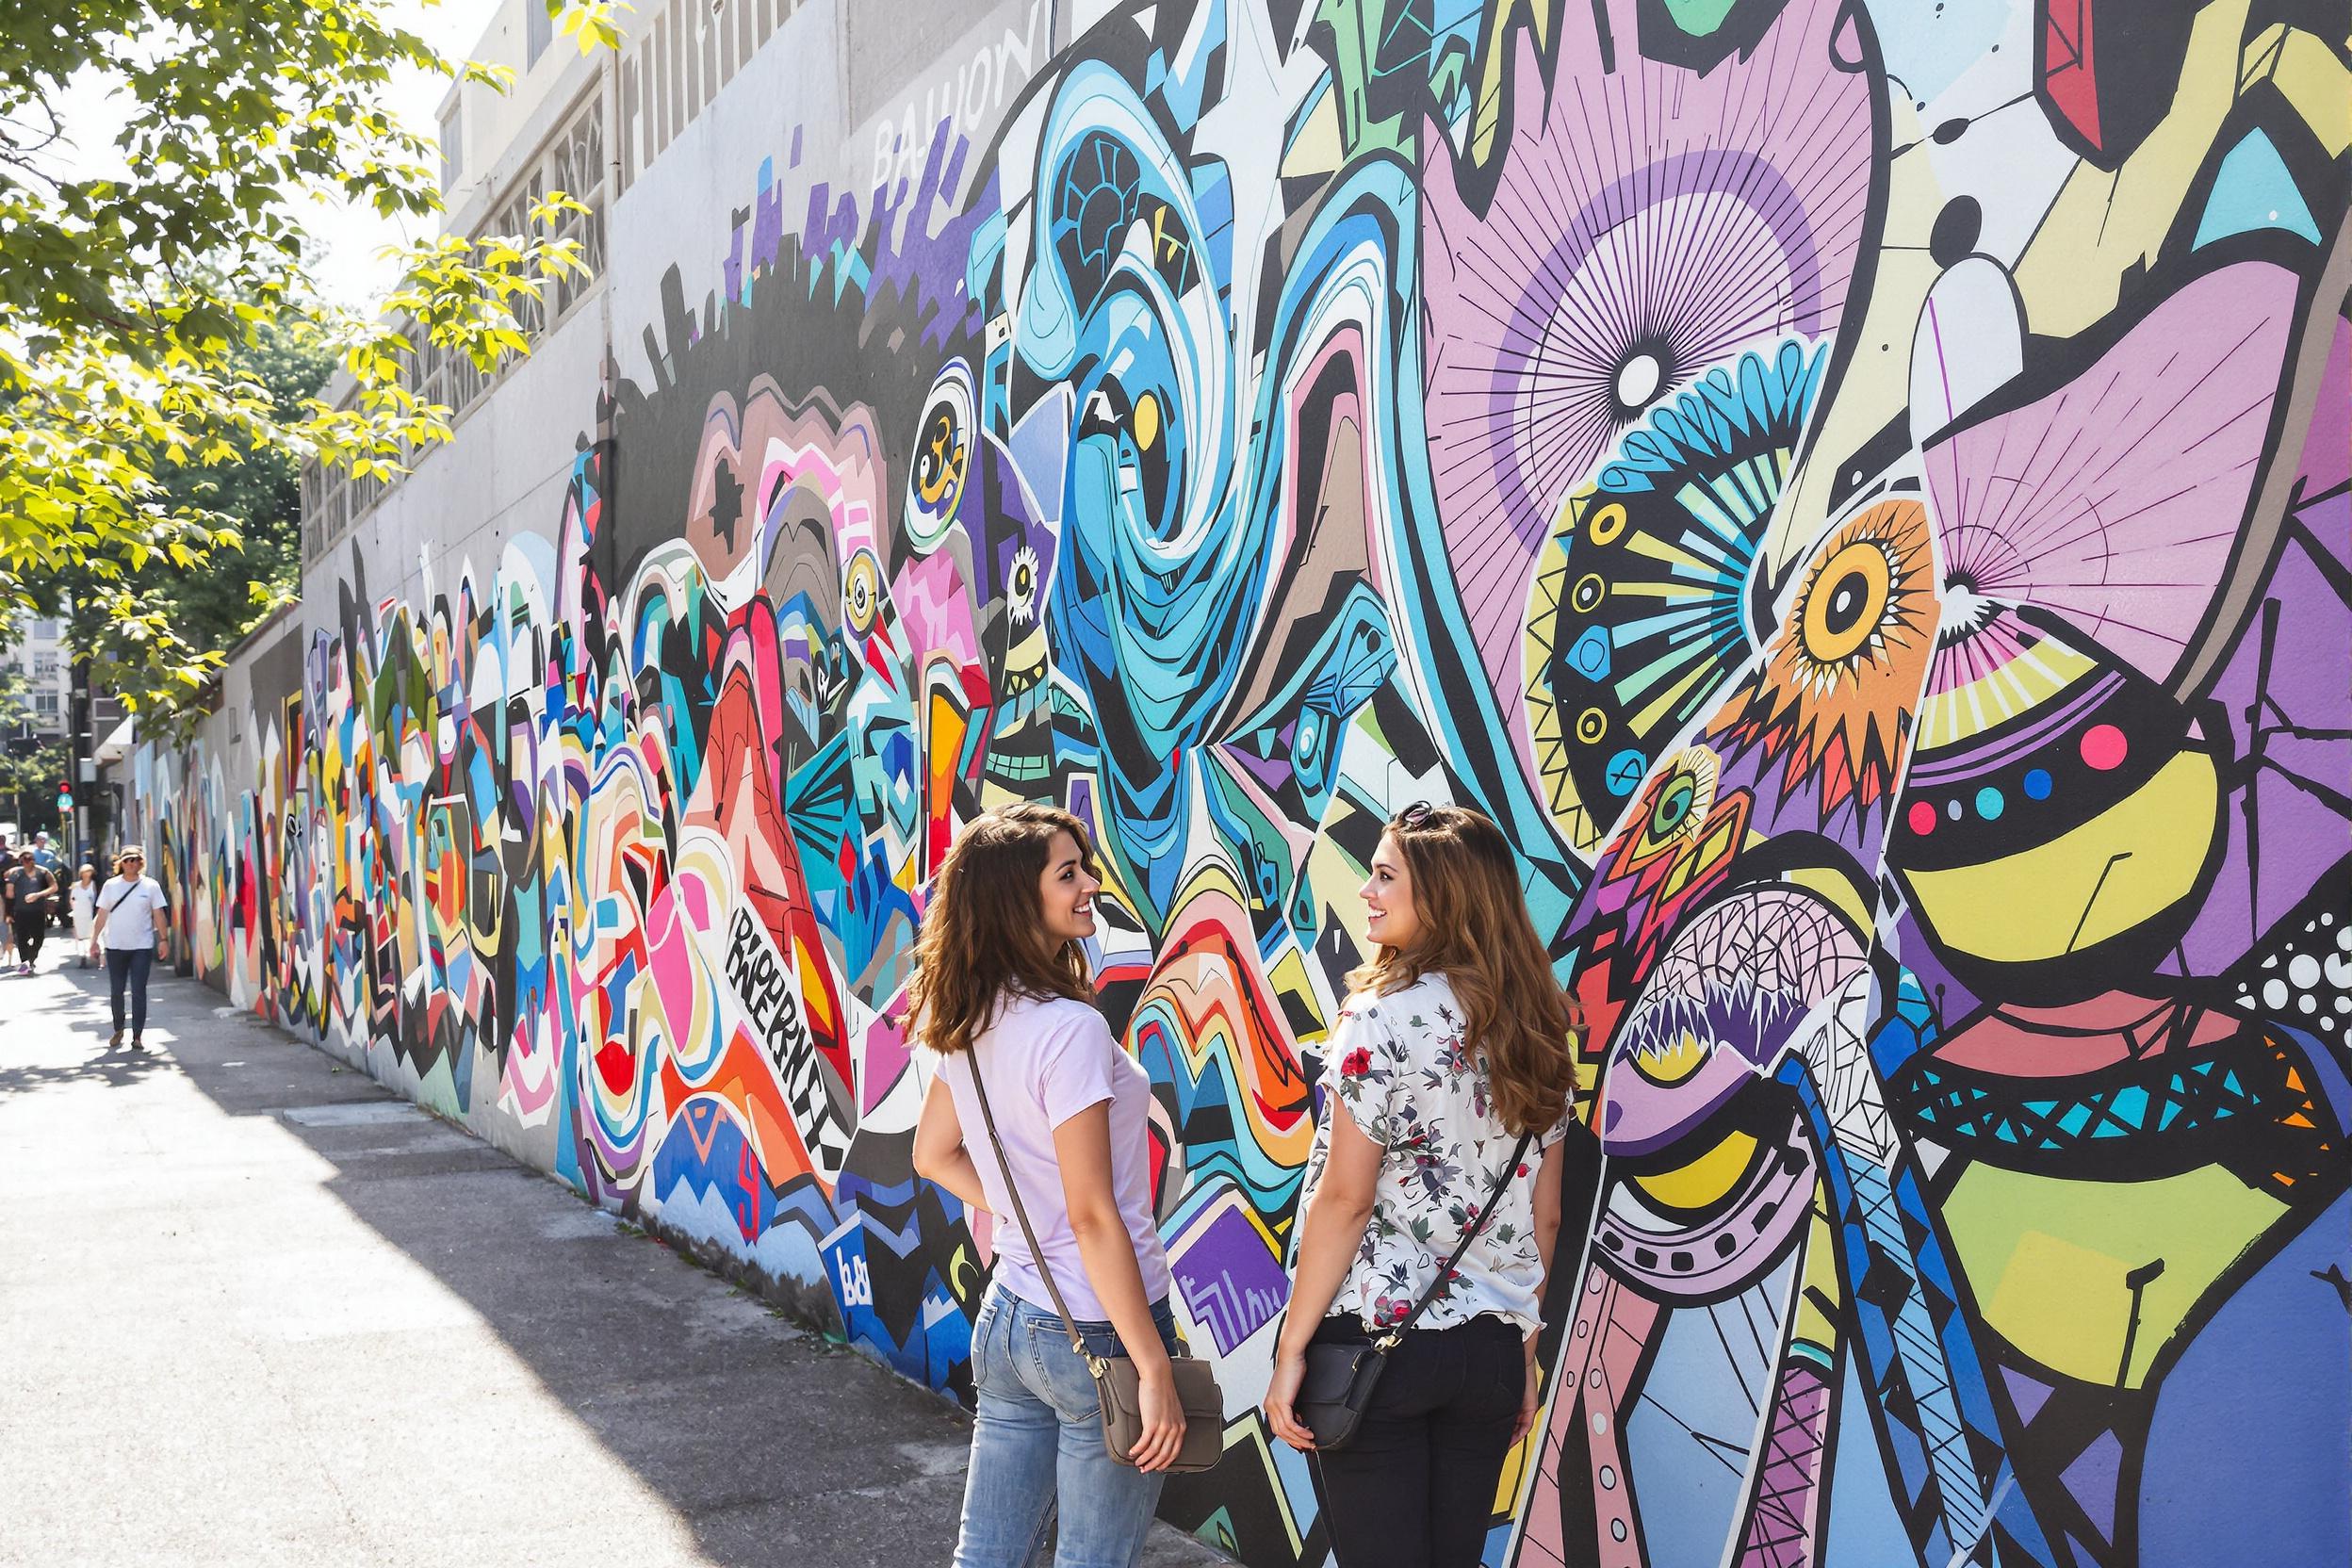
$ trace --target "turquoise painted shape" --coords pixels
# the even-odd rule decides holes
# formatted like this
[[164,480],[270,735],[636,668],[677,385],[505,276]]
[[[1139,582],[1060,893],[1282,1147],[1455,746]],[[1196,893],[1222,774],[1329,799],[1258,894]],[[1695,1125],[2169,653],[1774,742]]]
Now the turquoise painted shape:
[[2260,129],[2250,132],[2224,158],[2192,245],[2194,251],[2229,236],[2267,228],[2295,233],[2317,246],[2321,237],[2306,201],[2269,138]]

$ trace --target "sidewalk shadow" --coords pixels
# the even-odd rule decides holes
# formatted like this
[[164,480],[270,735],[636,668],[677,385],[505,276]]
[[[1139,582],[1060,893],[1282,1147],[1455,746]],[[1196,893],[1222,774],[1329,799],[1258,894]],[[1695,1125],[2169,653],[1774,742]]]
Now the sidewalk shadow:
[[103,1054],[79,1063],[61,1065],[24,1064],[0,1069],[0,1096],[55,1086],[86,1083],[105,1083],[112,1086],[123,1086],[151,1077],[167,1065],[155,1053],[134,1053],[125,1048],[106,1051]]
[[[664,1243],[586,1203],[569,1187],[388,1091],[365,1072],[240,1011],[205,986],[157,976],[148,1040],[165,1039],[161,1061],[104,1057],[48,1077],[31,1073],[24,1086],[172,1066],[228,1115],[270,1117],[335,1170],[323,1184],[351,1212],[465,1301],[596,1439],[680,1514],[708,1561],[730,1568],[907,1568],[949,1560],[959,1510],[970,1427],[949,1403],[856,1354],[785,1324],[756,1298],[680,1258]],[[84,986],[105,1023],[105,988]]]
[[[71,963],[43,970],[38,977],[0,972],[0,1019],[29,1020],[61,1013],[78,1015],[65,1025],[74,1036],[87,1037],[90,1055],[71,1062],[13,1062],[0,1067],[0,1095],[54,1086],[98,1082],[119,1086],[149,1079],[167,1065],[156,1051],[138,1052],[106,1044],[111,1029],[106,971],[102,968],[80,969]],[[41,978],[67,980],[76,990],[60,997],[35,985]],[[5,1024],[0,1024],[0,1060],[5,1060]]]

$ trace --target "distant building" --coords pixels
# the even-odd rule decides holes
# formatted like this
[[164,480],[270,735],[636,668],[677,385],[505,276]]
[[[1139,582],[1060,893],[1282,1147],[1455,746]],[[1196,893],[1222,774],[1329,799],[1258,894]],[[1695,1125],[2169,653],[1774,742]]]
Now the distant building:
[[0,645],[0,664],[21,671],[29,682],[25,699],[32,734],[40,744],[65,736],[70,708],[71,659],[65,640],[66,623],[58,616],[37,616],[19,619],[6,644]]

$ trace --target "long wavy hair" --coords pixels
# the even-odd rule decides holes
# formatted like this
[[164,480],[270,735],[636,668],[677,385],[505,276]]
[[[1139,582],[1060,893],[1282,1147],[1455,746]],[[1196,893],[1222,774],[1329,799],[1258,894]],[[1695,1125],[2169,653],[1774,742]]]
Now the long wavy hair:
[[1038,889],[1058,834],[1069,833],[1089,865],[1095,851],[1086,825],[1071,813],[1044,804],[1023,803],[988,811],[969,824],[954,840],[941,864],[923,920],[909,991],[908,1033],[942,1054],[969,1050],[1004,993],[1095,1002],[1083,944],[1048,934]]
[[1416,805],[1400,813],[1385,828],[1404,860],[1420,933],[1408,950],[1386,945],[1347,978],[1352,988],[1382,994],[1400,989],[1434,971],[1446,975],[1465,1014],[1464,1040],[1487,1064],[1494,1115],[1513,1135],[1544,1132],[1562,1119],[1575,1082],[1572,1039],[1582,1024],[1576,1009],[1554,978],[1548,956],[1528,916],[1512,850],[1499,828],[1482,813],[1460,807]]

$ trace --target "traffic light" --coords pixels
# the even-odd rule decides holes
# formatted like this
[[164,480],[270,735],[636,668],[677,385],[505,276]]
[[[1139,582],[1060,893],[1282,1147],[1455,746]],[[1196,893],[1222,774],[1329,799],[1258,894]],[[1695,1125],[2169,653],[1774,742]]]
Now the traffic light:
[[74,809],[70,781],[61,779],[58,786],[57,808],[60,815],[69,814]]

